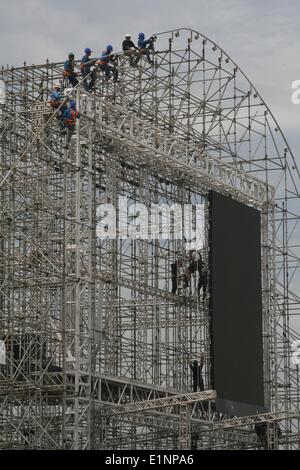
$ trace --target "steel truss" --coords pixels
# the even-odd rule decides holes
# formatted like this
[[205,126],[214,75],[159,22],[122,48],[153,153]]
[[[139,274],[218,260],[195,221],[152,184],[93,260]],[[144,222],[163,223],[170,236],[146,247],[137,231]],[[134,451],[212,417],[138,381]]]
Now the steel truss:
[[[299,170],[287,143],[271,112],[249,80],[224,51],[206,37],[192,30],[181,29],[158,34],[153,66],[141,60],[138,67],[130,67],[128,57],[118,56],[119,84],[105,79],[98,70],[96,91],[88,96],[80,86],[67,92],[76,99],[81,118],[67,151],[48,101],[53,83],[62,78],[62,62],[3,69],[0,78],[5,82],[6,98],[1,106],[0,245],[0,332],[6,348],[6,364],[0,367],[0,448],[68,449],[277,448],[299,448],[299,370],[292,362],[292,343],[299,338],[296,321],[300,312],[299,293],[295,290],[299,279]],[[214,412],[213,392],[197,393],[192,397],[189,358],[205,351],[204,379],[206,390],[210,390],[210,369],[208,319],[208,301],[198,297],[195,277],[186,290],[179,275],[177,294],[171,294],[171,264],[181,258],[185,267],[189,261],[183,243],[172,235],[166,240],[122,239],[120,230],[116,239],[101,239],[97,236],[98,208],[101,203],[113,203],[119,212],[118,197],[127,197],[131,204],[143,203],[149,210],[152,204],[204,204],[206,213],[210,188],[259,209],[262,215],[262,263],[266,402],[270,404],[271,414],[231,420]],[[258,421],[267,425],[266,441],[259,440],[253,428]],[[207,215],[204,230],[204,258],[207,262]],[[280,420],[281,436],[273,427]]]

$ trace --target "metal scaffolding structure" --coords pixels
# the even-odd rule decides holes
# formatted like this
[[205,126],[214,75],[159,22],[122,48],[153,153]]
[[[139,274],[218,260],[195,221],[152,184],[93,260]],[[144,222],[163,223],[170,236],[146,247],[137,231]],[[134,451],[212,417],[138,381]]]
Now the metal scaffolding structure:
[[[54,83],[63,78],[63,63],[54,63],[1,69],[0,76],[6,91],[1,100],[0,127],[0,338],[6,349],[6,363],[0,366],[0,448],[68,449],[220,449],[300,448],[299,370],[292,360],[294,342],[299,339],[299,281],[300,277],[299,204],[300,173],[292,153],[273,115],[253,85],[226,53],[213,42],[196,31],[181,29],[158,34],[152,65],[142,57],[137,67],[130,66],[128,57],[118,54],[119,81],[107,80],[98,69],[96,90],[88,95],[81,84],[67,92],[75,99],[81,116],[68,149],[64,148],[64,140],[48,100]],[[180,258],[183,270],[189,261],[183,242],[171,233],[169,239],[124,238],[120,228],[116,238],[99,238],[97,230],[100,221],[98,209],[101,204],[113,204],[120,215],[119,197],[127,198],[129,205],[143,204],[149,211],[153,204],[175,205],[200,204],[204,207],[203,247],[204,261],[208,261],[208,192],[212,189],[259,209],[262,217],[262,280],[265,388],[270,414],[235,419],[216,414],[210,376],[209,293],[205,299],[197,295],[197,276],[192,276],[190,286],[185,287],[179,275],[177,294],[171,294],[171,264]],[[191,393],[190,357],[198,357],[203,351],[205,355],[203,374],[206,392]],[[259,439],[255,430],[256,423],[266,423],[266,439]]]

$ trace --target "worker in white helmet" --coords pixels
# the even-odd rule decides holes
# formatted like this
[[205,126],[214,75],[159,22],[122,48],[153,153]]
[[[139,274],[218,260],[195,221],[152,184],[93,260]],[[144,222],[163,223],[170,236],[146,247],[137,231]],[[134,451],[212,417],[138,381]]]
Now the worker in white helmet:
[[59,126],[62,130],[64,129],[64,125],[62,119],[63,114],[67,107],[67,99],[61,92],[61,86],[59,82],[58,82],[53,85],[53,90],[51,94],[51,105],[53,110],[56,111],[56,115],[58,122]]
[[136,51],[138,51],[138,49],[135,45],[131,39],[131,38],[130,34],[126,34],[125,37],[125,38],[122,44],[122,49],[125,55],[129,56],[130,64],[131,66],[135,66],[137,63],[139,59],[139,56],[136,56]]

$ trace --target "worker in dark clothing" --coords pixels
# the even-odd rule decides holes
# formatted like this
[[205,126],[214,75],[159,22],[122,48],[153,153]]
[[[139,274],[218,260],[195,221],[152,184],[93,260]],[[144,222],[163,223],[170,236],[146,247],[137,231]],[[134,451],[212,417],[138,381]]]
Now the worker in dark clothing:
[[203,299],[205,299],[207,290],[207,269],[203,262],[202,256],[200,251],[194,250],[190,252],[190,263],[184,274],[184,287],[187,288],[190,283],[191,277],[194,273],[198,272],[199,277],[198,280],[198,284],[197,289],[199,297],[201,288],[203,289]]
[[184,274],[184,286],[185,288],[189,286],[190,281],[192,274],[194,274],[195,273],[197,269],[201,269],[202,258],[201,257],[200,252],[195,251],[191,251],[190,254],[190,263]]
[[267,426],[267,425],[268,424],[264,422],[262,423],[256,423],[255,426],[255,431],[257,435],[259,441],[263,446],[263,447],[266,451],[268,448]]
[[177,261],[175,261],[175,262],[171,264],[171,270],[172,288],[172,294],[176,294],[177,288]]
[[191,261],[188,269],[191,273],[192,274],[196,272],[197,271],[200,273],[202,269],[203,265],[203,262],[202,257],[200,251],[199,251],[194,250],[190,252],[190,257]]
[[51,94],[51,98],[50,100],[53,111],[56,111],[56,117],[58,121],[58,124],[62,131],[64,129],[63,116],[65,109],[66,111],[67,105],[67,99],[61,92],[61,87],[60,83],[56,83]]
[[79,83],[77,78],[77,74],[74,70],[75,63],[74,62],[75,57],[73,53],[69,53],[68,58],[69,59],[65,61],[64,66],[64,77],[68,78],[69,81],[72,86],[73,87],[74,87]]
[[200,438],[199,433],[195,432],[192,432],[191,435],[191,450],[196,450],[198,449],[198,445],[197,445],[199,438]]
[[192,372],[193,384],[193,392],[197,392],[198,387],[200,391],[204,391],[204,383],[202,375],[202,371],[204,363],[204,354],[202,353],[200,357],[200,363],[196,360],[190,362],[190,368]]
[[276,422],[271,422],[269,423],[265,422],[255,423],[255,431],[260,442],[265,450],[271,450],[276,448],[278,444],[278,440],[282,435],[282,433],[279,424]]
[[198,288],[198,296],[200,296],[200,291],[202,287],[203,293],[203,301],[206,297],[207,289],[207,268],[203,265],[202,269],[199,271]]
[[67,132],[65,148],[67,149],[69,146],[76,124],[76,119],[80,119],[80,115],[76,109],[76,102],[72,100],[69,105],[69,106],[65,111],[63,116],[64,120],[64,124]]
[[197,271],[199,275],[198,286],[198,295],[200,292],[201,287],[205,288],[204,287],[205,283],[205,278],[202,274],[203,270],[203,262],[202,257],[200,251],[192,250],[190,253],[190,263],[184,274],[184,286],[187,287],[189,286],[192,274],[196,273]]
[[172,288],[172,294],[176,294],[176,293],[178,286],[178,268],[181,267],[182,267],[182,261],[175,261],[175,262],[171,264],[171,270]]
[[125,39],[122,44],[122,49],[125,55],[129,57],[130,65],[133,66],[137,65],[138,62],[140,58],[138,53],[136,52],[139,50],[135,45],[131,39],[131,37],[129,34],[125,34]]
[[112,54],[113,48],[113,46],[109,44],[106,49],[102,52],[101,56],[100,63],[101,70],[105,72],[105,77],[108,79],[113,73],[113,78],[116,83],[118,79],[118,71],[115,65],[116,55]]
[[145,39],[145,34],[141,32],[138,36],[138,46],[140,54],[141,55],[145,55],[148,62],[148,63],[153,64],[153,62],[150,57],[150,51],[154,52],[154,43],[157,37],[153,36],[148,39]]
[[[82,57],[80,67],[83,79],[83,84],[86,91],[91,91],[95,88],[96,74],[94,68],[95,62],[96,64],[96,59],[91,59],[91,55],[92,51],[90,48],[85,48],[84,53],[85,51],[85,55]],[[89,82],[88,84],[88,79],[87,77],[89,74]]]

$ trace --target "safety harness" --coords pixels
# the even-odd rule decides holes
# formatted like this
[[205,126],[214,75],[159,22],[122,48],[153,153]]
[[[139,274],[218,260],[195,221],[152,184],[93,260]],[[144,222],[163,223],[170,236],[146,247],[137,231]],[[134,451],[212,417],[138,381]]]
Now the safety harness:
[[72,110],[70,110],[70,116],[66,118],[65,119],[64,121],[65,125],[70,126],[75,126],[76,122],[76,118],[77,118],[79,114],[78,111]]

